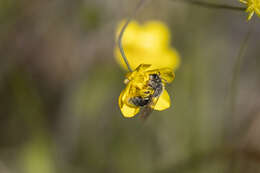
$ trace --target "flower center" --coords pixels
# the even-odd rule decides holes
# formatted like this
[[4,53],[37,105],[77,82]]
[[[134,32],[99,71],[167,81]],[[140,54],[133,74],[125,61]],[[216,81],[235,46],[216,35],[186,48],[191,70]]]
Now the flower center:
[[129,100],[130,102],[131,103],[136,106],[142,106],[140,107],[147,105],[153,101],[153,98],[159,97],[163,90],[163,85],[160,76],[157,74],[149,74],[149,79],[142,89],[141,88],[137,94]]

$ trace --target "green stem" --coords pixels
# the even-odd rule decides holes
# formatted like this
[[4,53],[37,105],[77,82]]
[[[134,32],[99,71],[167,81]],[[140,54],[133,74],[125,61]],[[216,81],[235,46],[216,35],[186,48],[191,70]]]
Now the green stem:
[[204,2],[196,0],[173,0],[171,1],[182,2],[191,4],[196,5],[207,8],[220,9],[226,9],[230,10],[243,11],[247,9],[243,7],[236,7],[223,4],[219,4],[208,2]]
[[144,2],[146,0],[140,0],[134,11],[133,15],[128,18],[128,19],[122,28],[119,35],[118,40],[118,44],[120,52],[124,61],[127,66],[128,70],[131,72],[133,71],[130,66],[129,61],[128,61],[123,48],[122,45],[122,40],[124,32],[128,25],[134,17],[135,16],[137,12],[140,8]]
[[235,103],[236,97],[237,89],[239,78],[241,68],[243,61],[243,55],[247,47],[247,44],[252,31],[252,25],[251,25],[243,41],[239,50],[238,56],[236,60],[235,59],[235,64],[233,69],[232,80],[231,78],[230,93],[230,115],[232,116],[234,114],[236,102]]
[[122,46],[122,38],[125,30],[129,23],[131,19],[129,18],[125,24],[124,25],[120,32],[118,40],[118,43],[119,49],[121,53],[121,55],[125,63],[126,64],[129,71],[132,72],[132,70],[126,56],[124,52],[124,50]]

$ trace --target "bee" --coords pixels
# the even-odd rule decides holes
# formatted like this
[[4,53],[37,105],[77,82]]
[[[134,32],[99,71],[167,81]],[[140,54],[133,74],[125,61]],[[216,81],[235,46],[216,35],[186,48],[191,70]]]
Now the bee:
[[159,75],[160,74],[150,74],[149,77],[148,84],[147,82],[148,87],[151,87],[153,91],[152,93],[145,97],[139,96],[134,97],[130,99],[131,103],[135,105],[135,106],[142,107],[142,111],[140,113],[140,117],[145,120],[152,112],[153,108],[156,104],[163,90],[163,86],[162,81]]

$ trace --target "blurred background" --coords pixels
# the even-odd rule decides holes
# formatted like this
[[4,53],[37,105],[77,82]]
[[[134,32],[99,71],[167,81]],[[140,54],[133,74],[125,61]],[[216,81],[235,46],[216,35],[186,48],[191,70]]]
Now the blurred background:
[[[0,0],[0,173],[63,173],[108,172],[119,173],[184,172],[201,173],[260,172],[260,129],[259,125],[260,121],[260,48],[260,20],[255,15],[250,22],[246,21],[247,13],[240,11],[210,9],[170,0],[149,0],[135,18],[140,22],[151,20],[161,20],[169,26],[172,36],[172,46],[177,49],[181,57],[181,64],[176,73],[176,80],[167,88],[171,96],[173,106],[162,112],[155,111],[144,124],[137,118],[124,120],[118,107],[117,100],[121,91],[125,86],[123,82],[125,73],[116,62],[114,55],[116,26],[124,18],[133,12],[138,0],[52,0]],[[240,68],[234,76],[239,49],[250,27],[250,23],[254,23]],[[242,6],[237,0],[213,0],[209,2],[228,4],[234,6]]]

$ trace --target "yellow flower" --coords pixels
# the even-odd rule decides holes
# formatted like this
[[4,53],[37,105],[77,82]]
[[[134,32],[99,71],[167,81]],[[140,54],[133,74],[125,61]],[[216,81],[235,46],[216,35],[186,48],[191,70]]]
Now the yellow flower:
[[[180,58],[178,53],[175,49],[170,46],[170,32],[167,26],[163,23],[159,21],[147,21],[144,25],[140,25],[135,21],[131,21],[125,31],[124,35],[122,39],[122,44],[127,58],[132,69],[136,68],[141,64],[152,64],[154,68],[164,68],[166,67],[175,70],[177,69],[180,63]],[[127,69],[126,65],[121,56],[119,49],[116,46],[115,51],[115,56],[118,63],[125,69]],[[125,22],[121,22],[117,29],[117,36],[121,29]]]
[[141,107],[150,106],[152,109],[161,111],[166,109],[170,107],[170,98],[168,93],[165,89],[165,84],[173,81],[175,76],[171,68],[166,68],[154,69],[151,65],[145,64],[141,64],[132,72],[128,72],[125,79],[124,83],[126,84],[126,88],[122,91],[119,97],[119,106],[123,116],[129,118],[135,116],[139,112]]
[[239,0],[240,2],[246,4],[247,6],[246,12],[249,13],[248,20],[250,20],[254,14],[255,12],[260,18],[260,0]]

